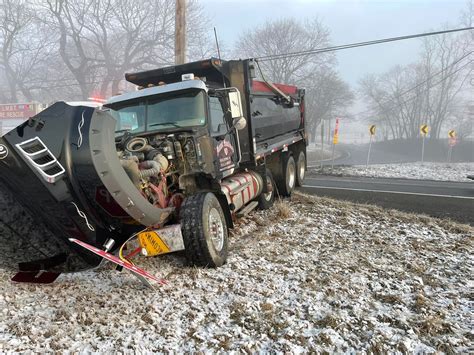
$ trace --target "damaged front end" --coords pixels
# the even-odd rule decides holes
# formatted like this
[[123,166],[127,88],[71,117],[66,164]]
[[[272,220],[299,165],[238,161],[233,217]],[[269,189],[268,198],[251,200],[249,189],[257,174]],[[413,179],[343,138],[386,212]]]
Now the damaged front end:
[[114,251],[121,247],[131,236],[147,227],[161,226],[177,216],[177,211],[182,197],[177,193],[172,196],[168,193],[170,174],[166,176],[163,172],[173,172],[164,150],[159,151],[143,140],[131,140],[127,142],[131,150],[117,148],[115,142],[116,120],[105,110],[84,106],[72,106],[60,101],[0,138],[0,265],[23,271],[45,270],[59,272],[78,271],[98,266],[104,258],[87,250],[71,240],[79,241],[99,250]]

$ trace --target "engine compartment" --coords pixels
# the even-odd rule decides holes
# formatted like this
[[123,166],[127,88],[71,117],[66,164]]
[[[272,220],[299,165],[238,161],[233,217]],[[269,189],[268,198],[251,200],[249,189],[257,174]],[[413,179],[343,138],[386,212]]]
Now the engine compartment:
[[179,176],[187,172],[196,161],[196,154],[195,145],[192,137],[180,134],[160,134],[144,136],[133,136],[125,134],[116,143],[117,154],[121,164],[130,179],[141,194],[152,205],[160,209],[174,208],[174,215],[178,216],[180,207],[184,199],[184,195],[179,186]]

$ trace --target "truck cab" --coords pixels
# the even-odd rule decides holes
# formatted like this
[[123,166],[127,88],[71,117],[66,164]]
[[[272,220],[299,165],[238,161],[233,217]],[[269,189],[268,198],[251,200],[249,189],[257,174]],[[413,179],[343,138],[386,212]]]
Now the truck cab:
[[[182,153],[187,162],[177,160],[176,167],[183,178],[201,174],[213,179],[221,179],[229,175],[239,167],[240,155],[238,140],[238,130],[244,128],[246,121],[242,114],[240,99],[240,94],[236,88],[217,89],[209,88],[203,80],[194,78],[192,74],[183,75],[184,80],[180,82],[155,86],[118,96],[113,97],[106,102],[105,107],[110,109],[110,113],[116,120],[116,142],[138,136],[153,140],[170,140],[175,148],[178,142],[182,143]],[[166,154],[170,160],[176,160],[175,154]],[[237,104],[233,108],[229,103],[233,101]],[[169,146],[169,152],[174,151]]]

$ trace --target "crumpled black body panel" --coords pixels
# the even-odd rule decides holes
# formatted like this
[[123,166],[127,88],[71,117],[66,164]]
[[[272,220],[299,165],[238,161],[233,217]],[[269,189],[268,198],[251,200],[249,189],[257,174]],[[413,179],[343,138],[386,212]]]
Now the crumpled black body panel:
[[[102,259],[69,242],[68,238],[76,238],[100,248],[113,231],[119,230],[121,221],[108,215],[97,203],[97,192],[104,187],[92,163],[89,141],[89,129],[95,108],[80,106],[70,106],[61,102],[53,105],[7,134],[0,138],[0,144],[8,148],[8,155],[0,160],[0,266],[15,269],[22,263],[37,263],[55,271],[78,271],[97,266]],[[64,169],[64,174],[54,183],[48,182],[28,160],[17,145],[36,137],[40,138]],[[52,265],[48,260],[62,260],[58,265]]]

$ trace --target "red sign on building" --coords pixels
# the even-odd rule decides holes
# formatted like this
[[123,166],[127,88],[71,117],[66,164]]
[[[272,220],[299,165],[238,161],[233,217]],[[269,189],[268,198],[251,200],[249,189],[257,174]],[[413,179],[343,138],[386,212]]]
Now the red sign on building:
[[37,114],[38,112],[37,104],[33,104],[0,104],[0,120],[7,119],[21,119],[25,120]]

